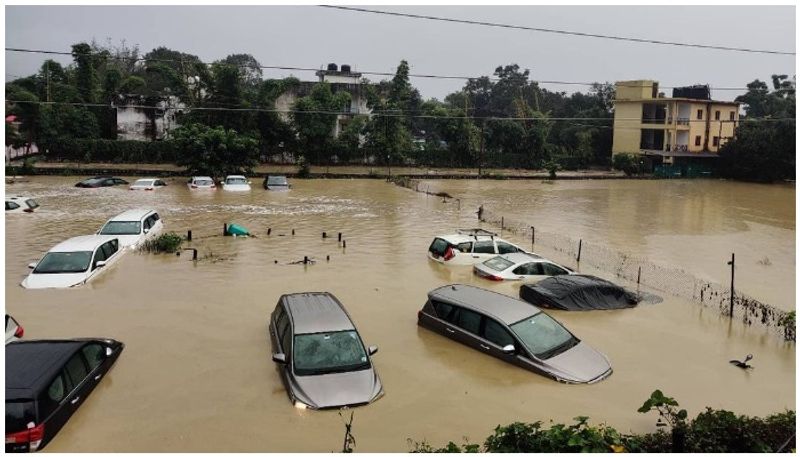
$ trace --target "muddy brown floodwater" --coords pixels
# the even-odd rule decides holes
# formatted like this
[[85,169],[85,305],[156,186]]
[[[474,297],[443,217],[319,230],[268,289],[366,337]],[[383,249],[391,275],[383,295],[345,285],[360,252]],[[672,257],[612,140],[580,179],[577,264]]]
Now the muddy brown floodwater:
[[[489,282],[473,277],[470,267],[448,268],[427,260],[425,253],[433,235],[475,224],[474,207],[458,206],[376,180],[295,180],[291,192],[269,193],[256,184],[250,193],[190,192],[178,178],[158,192],[133,192],[123,188],[81,189],[72,187],[77,178],[40,177],[8,186],[5,192],[32,195],[43,206],[34,214],[6,215],[6,307],[26,328],[26,338],[109,336],[127,344],[115,367],[45,450],[67,452],[114,451],[340,451],[345,426],[335,411],[300,411],[291,406],[271,359],[266,324],[280,294],[303,291],[331,291],[346,305],[367,344],[381,347],[374,361],[387,395],[374,404],[355,409],[353,428],[357,451],[408,451],[407,438],[441,444],[466,437],[479,443],[497,424],[541,420],[567,421],[582,414],[625,431],[653,431],[656,417],[635,411],[657,387],[678,400],[694,416],[708,406],[759,416],[795,407],[795,344],[781,342],[774,333],[721,318],[715,310],[667,296],[662,303],[623,310],[579,313],[553,312],[576,335],[608,355],[615,371],[609,379],[591,386],[567,386],[501,362],[416,326],[416,315],[431,288],[450,283],[469,283],[517,296],[518,285]],[[193,264],[188,256],[128,254],[89,285],[69,290],[24,290],[19,285],[30,263],[59,241],[95,231],[109,216],[138,205],[158,208],[168,231],[194,231],[192,244],[205,259]],[[660,226],[620,223],[629,236],[714,239],[716,235],[697,230],[688,235],[681,224]],[[571,212],[548,212],[548,226],[572,231],[575,219],[592,220],[592,205],[573,205]],[[219,236],[224,222],[240,223],[259,236],[250,239]],[[674,198],[669,207],[675,218],[695,218],[694,200]],[[646,218],[641,205],[620,203],[613,215],[637,222]],[[584,185],[607,186],[608,205],[635,189],[615,192],[620,183],[603,181]],[[746,372],[731,366],[727,360],[753,353],[755,370]],[[747,212],[734,203],[714,202],[715,211]],[[491,194],[511,201],[517,192],[494,188]],[[779,227],[763,221],[757,224],[794,232],[794,220]],[[305,256],[318,260],[314,265],[287,265]],[[336,233],[343,232],[347,250],[338,247]],[[565,191],[564,204],[582,199]],[[637,183],[650,190],[657,191],[653,183]],[[768,254],[776,270],[779,256]],[[563,262],[556,253],[536,249]],[[526,240],[508,237],[523,246]],[[333,237],[322,240],[323,230]]]

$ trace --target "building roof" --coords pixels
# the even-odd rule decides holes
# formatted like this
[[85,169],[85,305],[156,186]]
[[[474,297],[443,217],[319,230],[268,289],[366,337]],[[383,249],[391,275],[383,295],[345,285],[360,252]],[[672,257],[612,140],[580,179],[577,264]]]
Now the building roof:
[[83,235],[66,240],[56,245],[47,252],[65,252],[88,251],[93,251],[102,244],[118,237],[110,235]]
[[660,97],[658,98],[648,98],[624,99],[614,100],[614,103],[650,103],[676,101],[692,103],[705,104],[733,105],[738,106],[742,104],[739,102],[726,101],[683,98]]
[[527,303],[499,293],[468,285],[458,284],[453,284],[434,289],[428,293],[429,298],[451,303],[486,314],[510,325],[541,312],[539,308]]
[[86,341],[66,340],[42,340],[40,341],[17,341],[6,345],[6,400],[13,399],[25,399],[32,398],[40,391],[45,388],[67,360],[84,345]]
[[340,302],[331,294],[327,292],[309,292],[283,295],[281,299],[286,305],[287,310],[291,317],[295,334],[329,332],[356,329]]
[[710,158],[717,158],[719,157],[718,153],[707,151],[700,152],[678,151],[672,151],[650,150],[646,149],[641,151],[643,155],[653,155],[665,157],[687,157]]

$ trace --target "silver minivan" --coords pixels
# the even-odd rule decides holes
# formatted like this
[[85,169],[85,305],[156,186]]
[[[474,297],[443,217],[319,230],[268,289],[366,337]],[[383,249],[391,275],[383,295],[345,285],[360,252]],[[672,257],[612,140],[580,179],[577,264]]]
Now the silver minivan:
[[366,348],[351,319],[341,303],[332,294],[325,292],[293,293],[281,296],[268,324],[268,328],[272,349],[272,359],[276,364],[290,399],[297,409],[325,409],[358,406],[368,404],[382,397],[384,393],[380,379],[375,371],[370,357],[378,351],[377,345]]

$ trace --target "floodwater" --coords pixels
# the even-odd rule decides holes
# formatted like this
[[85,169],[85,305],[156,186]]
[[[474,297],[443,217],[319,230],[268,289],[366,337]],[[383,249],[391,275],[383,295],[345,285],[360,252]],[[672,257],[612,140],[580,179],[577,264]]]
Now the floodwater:
[[[346,305],[367,344],[380,346],[374,362],[387,394],[374,404],[354,409],[355,451],[407,451],[409,438],[444,445],[448,440],[481,442],[497,425],[520,421],[568,421],[581,414],[624,431],[653,431],[656,417],[635,412],[655,388],[674,396],[693,416],[709,406],[757,416],[795,408],[795,344],[783,342],[771,332],[719,317],[717,311],[666,296],[662,303],[623,310],[579,313],[552,312],[579,337],[610,356],[615,374],[590,387],[560,384],[492,358],[416,326],[416,316],[429,290],[448,283],[470,283],[516,296],[518,285],[485,281],[473,276],[469,267],[446,268],[425,258],[432,236],[475,224],[474,207],[458,206],[377,180],[295,180],[293,189],[284,193],[266,192],[255,182],[251,193],[190,192],[179,178],[157,192],[133,192],[123,188],[81,189],[71,187],[79,178],[37,177],[26,183],[7,185],[5,192],[32,195],[43,205],[37,213],[6,215],[6,307],[26,328],[26,338],[105,336],[122,340],[127,346],[113,369],[45,451],[75,452],[168,451],[340,451],[345,427],[336,411],[299,411],[291,405],[272,362],[265,324],[281,293],[330,290]],[[202,260],[194,263],[186,256],[129,253],[90,284],[71,290],[24,290],[18,285],[28,271],[26,265],[65,238],[93,232],[113,214],[138,205],[158,208],[168,230],[184,233],[191,229]],[[250,239],[219,236],[226,221],[244,225],[259,237]],[[752,353],[755,369],[745,372],[730,365],[727,360]],[[571,213],[553,213],[569,226],[587,206],[575,204]],[[318,260],[314,265],[289,265],[305,255]],[[343,232],[346,250],[337,245],[336,233]],[[688,235],[677,224],[673,236]],[[669,237],[669,226],[653,233]],[[526,240],[508,237],[523,246]]]
[[509,181],[443,180],[423,182],[422,188],[445,192],[469,201],[474,208],[482,204],[498,213],[532,226],[537,230],[567,235],[575,240],[593,241],[614,249],[646,258],[661,265],[681,268],[699,277],[726,285],[730,283],[730,268],[727,263],[735,252],[735,285],[737,289],[759,300],[785,310],[795,310],[795,188],[794,184],[768,185],[707,180],[560,180],[550,183],[539,180]]

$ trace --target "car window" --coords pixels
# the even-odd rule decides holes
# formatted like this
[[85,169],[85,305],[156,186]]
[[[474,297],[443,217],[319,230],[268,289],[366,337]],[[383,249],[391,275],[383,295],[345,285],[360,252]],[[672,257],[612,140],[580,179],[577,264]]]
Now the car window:
[[514,340],[510,333],[506,330],[504,326],[492,319],[486,318],[483,336],[485,339],[501,347],[511,344],[514,345]]
[[39,205],[36,201],[32,199],[29,199],[25,201],[25,202],[29,208],[34,209],[38,207],[39,207]]
[[117,184],[127,184],[127,181],[123,180],[124,179],[115,178],[114,181]]
[[85,379],[88,374],[87,368],[85,364],[81,353],[77,353],[67,362],[65,369],[74,386],[78,385]]
[[432,303],[438,317],[444,320],[448,320],[449,317],[454,306],[448,304],[436,301],[433,301]]
[[88,269],[93,253],[90,251],[80,251],[78,252],[49,252],[41,261],[37,263],[33,273],[39,273],[43,274],[50,273],[71,273],[84,272]]
[[14,202],[5,201],[5,209],[7,210],[11,210],[19,208],[19,205]]
[[154,225],[156,221],[160,220],[160,215],[159,217],[158,213],[153,213],[151,216],[151,218],[152,218]]
[[553,276],[567,274],[569,273],[566,270],[556,265],[549,263],[542,263],[543,274]]
[[35,410],[33,401],[6,401],[6,430],[9,432],[13,432],[26,430],[28,422],[36,422]]
[[283,312],[281,307],[281,311],[276,323],[277,333],[278,339],[282,342],[285,335],[288,331],[290,323],[288,316],[285,312]]
[[149,217],[147,218],[146,218],[143,225],[144,229],[149,230],[152,226],[153,224],[152,219],[153,218]]
[[101,248],[104,254],[106,259],[107,259],[113,256],[117,251],[117,244],[114,240],[110,240],[102,245]]
[[102,246],[96,250],[92,267],[93,271],[97,266],[97,262],[106,260],[107,258]]
[[519,266],[513,270],[514,274],[525,275],[543,275],[542,262],[530,262]]
[[300,334],[295,336],[292,350],[294,371],[298,376],[323,374],[327,373],[355,371],[369,368],[370,364],[364,347],[357,333],[351,330],[326,333]]
[[85,346],[82,350],[88,364],[89,371],[93,370],[103,362],[106,358],[105,349],[102,345],[96,343],[92,343]]
[[458,244],[457,247],[458,250],[464,253],[468,253],[472,252],[472,242],[464,242]]
[[577,344],[578,340],[559,323],[546,314],[541,312],[512,325],[511,328],[525,346],[535,355],[541,359],[547,359]]
[[47,395],[49,399],[53,402],[58,403],[66,396],[67,392],[66,386],[62,375],[59,375],[51,384],[48,388]]
[[39,420],[43,421],[47,418],[58,408],[59,404],[71,390],[72,386],[68,379],[66,379],[63,372],[58,374],[48,387],[46,391],[41,393],[38,398]]
[[430,247],[429,246],[429,251],[440,256],[443,256],[448,247],[448,243],[444,240],[440,238],[435,238]]
[[292,332],[290,328],[289,321],[287,318],[287,323],[283,332],[284,332],[281,339],[281,349],[286,356],[288,358],[291,353]]
[[155,183],[156,186],[166,186],[166,183],[164,181],[160,180],[156,180]]
[[103,186],[113,186],[115,183],[114,179],[107,179],[103,181]]
[[454,324],[464,330],[476,335],[480,335],[480,329],[481,315],[473,311],[457,307],[454,316]]
[[473,249],[473,253],[478,253],[491,254],[495,253],[494,241],[475,241]]
[[498,254],[502,254],[515,253],[520,251],[518,248],[508,243],[500,241],[496,241],[497,246]]
[[499,256],[497,256],[482,263],[492,269],[497,271],[501,271],[505,270],[513,265],[514,263],[510,261]]
[[141,224],[137,221],[110,221],[101,229],[100,234],[115,235],[138,235],[141,231]]

